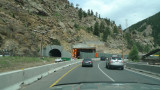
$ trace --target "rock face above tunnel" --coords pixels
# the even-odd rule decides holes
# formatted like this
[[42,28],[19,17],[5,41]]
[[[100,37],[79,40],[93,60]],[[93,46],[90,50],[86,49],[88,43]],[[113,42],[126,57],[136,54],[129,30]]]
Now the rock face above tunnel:
[[43,49],[42,53],[43,55],[41,56],[47,57],[45,56],[56,57],[62,57],[71,58],[72,57],[71,53],[68,52],[64,50],[62,46],[56,45],[48,45],[44,48]]

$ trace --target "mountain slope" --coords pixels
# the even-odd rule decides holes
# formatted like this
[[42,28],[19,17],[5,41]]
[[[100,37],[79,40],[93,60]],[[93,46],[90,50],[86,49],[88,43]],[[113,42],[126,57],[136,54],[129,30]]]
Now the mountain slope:
[[148,36],[152,36],[154,39],[154,43],[155,45],[159,45],[160,47],[160,38],[159,40],[160,34],[160,12],[158,12],[158,13],[154,15],[139,22],[133,25],[128,28],[129,30],[129,32],[137,31],[143,33],[144,38],[145,37]]
[[[42,44],[44,48],[47,44],[54,44],[62,45],[66,51],[71,51],[71,46],[72,44],[86,41],[98,41],[102,40],[102,37],[106,38],[107,37],[109,38],[105,40],[107,47],[112,48],[114,46],[115,50],[116,49],[119,48],[119,45],[114,45],[114,40],[118,41],[116,43],[121,42],[121,40],[116,39],[120,36],[115,37],[114,33],[121,33],[121,29],[115,25],[114,21],[110,21],[110,19],[108,19],[98,18],[98,16],[91,14],[88,13],[82,10],[82,18],[80,19],[79,13],[80,9],[78,8],[73,7],[73,5],[66,0],[1,0],[0,5],[0,49],[3,50],[7,50],[9,51],[11,55],[28,56],[37,56],[40,49],[41,42],[42,36],[43,38],[43,42]],[[99,34],[98,36],[92,34],[97,30],[94,29],[96,21],[99,25],[99,28],[98,26],[99,32],[98,30]],[[111,33],[110,34],[106,36],[104,36],[104,31],[106,30]],[[46,33],[42,35],[41,32],[46,32]],[[112,43],[113,45],[111,45],[108,43]],[[105,49],[108,50],[107,48]]]
[[131,48],[133,44],[137,44],[136,45],[138,48],[140,52],[147,52],[152,49],[157,48],[160,46],[160,38],[159,40],[160,36],[160,12],[158,12],[158,13],[141,21],[131,26],[125,30],[126,34],[125,36],[128,43],[128,48]]

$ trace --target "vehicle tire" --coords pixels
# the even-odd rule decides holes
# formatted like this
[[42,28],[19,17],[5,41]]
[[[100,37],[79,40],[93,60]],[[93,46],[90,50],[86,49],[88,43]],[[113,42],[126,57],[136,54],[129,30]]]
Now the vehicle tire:
[[107,66],[109,70],[110,68],[109,64],[108,66]]
[[107,64],[106,63],[106,68],[108,68]]
[[121,70],[124,70],[124,67],[121,67]]
[[93,65],[90,66],[93,67]]

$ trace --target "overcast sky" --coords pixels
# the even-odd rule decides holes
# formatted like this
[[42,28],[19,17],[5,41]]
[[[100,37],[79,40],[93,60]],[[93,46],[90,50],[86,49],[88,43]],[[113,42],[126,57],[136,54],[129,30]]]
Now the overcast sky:
[[105,17],[112,19],[110,20],[114,20],[117,25],[121,24],[123,29],[126,28],[126,19],[127,21],[129,26],[136,23],[137,22],[142,20],[159,12],[160,10],[160,0],[68,0],[74,4],[74,5],[79,4],[79,8],[80,6],[83,10],[88,11],[86,10],[91,9],[95,12],[97,12],[102,16],[100,17],[107,18]]

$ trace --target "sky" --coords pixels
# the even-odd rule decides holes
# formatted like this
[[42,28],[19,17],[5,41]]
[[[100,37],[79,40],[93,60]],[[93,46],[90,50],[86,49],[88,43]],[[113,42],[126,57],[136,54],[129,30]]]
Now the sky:
[[116,25],[121,25],[123,30],[124,29],[138,22],[155,14],[159,12],[160,12],[160,0],[68,0],[71,1],[69,2],[74,4],[75,7],[77,3],[78,5],[79,3],[79,8],[81,8],[86,11],[88,11],[88,9],[92,9],[94,12],[98,12],[98,14],[100,14],[102,18],[109,18],[113,21],[115,21]]

